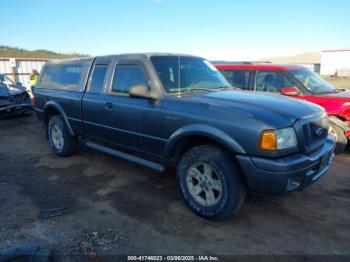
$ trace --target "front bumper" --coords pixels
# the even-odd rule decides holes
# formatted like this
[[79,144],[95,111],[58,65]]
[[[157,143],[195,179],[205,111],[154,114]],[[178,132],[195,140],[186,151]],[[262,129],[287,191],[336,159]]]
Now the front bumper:
[[326,141],[320,149],[313,153],[308,155],[299,154],[277,159],[271,159],[238,155],[237,158],[242,168],[246,178],[249,189],[252,193],[263,194],[285,194],[292,191],[302,190],[317,180],[327,172],[334,158],[334,153],[335,141],[332,136],[328,136]]
[[17,113],[22,112],[28,112],[33,110],[33,107],[31,103],[23,103],[19,104],[14,104],[8,105],[1,107],[0,108],[0,114],[4,115],[5,114]]

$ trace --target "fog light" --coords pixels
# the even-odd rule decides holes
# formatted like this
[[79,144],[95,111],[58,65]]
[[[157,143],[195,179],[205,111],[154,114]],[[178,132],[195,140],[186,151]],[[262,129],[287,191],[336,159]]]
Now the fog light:
[[289,178],[288,180],[286,189],[288,190],[286,191],[291,191],[296,189],[301,185],[303,178],[303,176],[295,176],[297,177]]

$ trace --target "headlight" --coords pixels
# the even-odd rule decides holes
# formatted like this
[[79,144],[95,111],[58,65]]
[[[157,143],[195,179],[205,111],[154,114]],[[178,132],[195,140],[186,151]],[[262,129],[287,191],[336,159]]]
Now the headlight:
[[264,150],[274,151],[292,148],[297,146],[297,141],[295,132],[293,128],[289,127],[289,128],[280,129],[276,130],[266,130],[262,132],[260,139],[259,149]]

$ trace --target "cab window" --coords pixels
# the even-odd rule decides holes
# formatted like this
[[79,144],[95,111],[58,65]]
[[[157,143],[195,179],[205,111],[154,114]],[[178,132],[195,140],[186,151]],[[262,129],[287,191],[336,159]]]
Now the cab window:
[[270,92],[277,92],[277,93],[281,92],[281,89],[285,87],[295,87],[295,84],[290,81],[286,75],[281,71],[256,71],[255,87],[255,91]]
[[128,94],[128,93],[132,86],[137,85],[148,85],[148,81],[143,70],[141,66],[135,65],[117,65],[116,69],[115,69],[113,82],[112,87],[112,92],[124,94]]
[[295,83],[292,82],[286,74],[283,74],[283,84],[282,88],[287,87],[292,87],[297,88]]
[[232,86],[245,90],[249,90],[249,84],[250,70],[220,70],[220,71],[223,75],[229,82]]
[[255,91],[270,92],[280,92],[281,87],[280,78],[280,72],[278,71],[256,71],[255,87]]
[[108,65],[104,64],[97,64],[99,65],[95,65],[93,71],[92,76],[90,82],[89,89],[89,93],[102,93],[105,81]]

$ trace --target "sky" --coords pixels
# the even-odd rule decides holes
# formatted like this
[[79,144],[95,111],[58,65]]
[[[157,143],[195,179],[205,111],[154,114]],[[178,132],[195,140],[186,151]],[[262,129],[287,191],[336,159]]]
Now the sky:
[[77,52],[92,55],[98,55],[143,52],[173,52],[197,55],[214,60],[251,60],[310,52],[316,52],[326,49],[350,48],[350,0],[206,0],[37,0],[33,1],[19,0],[0,0],[1,24],[0,45],[15,46],[28,49],[48,49],[53,51],[66,53]]

